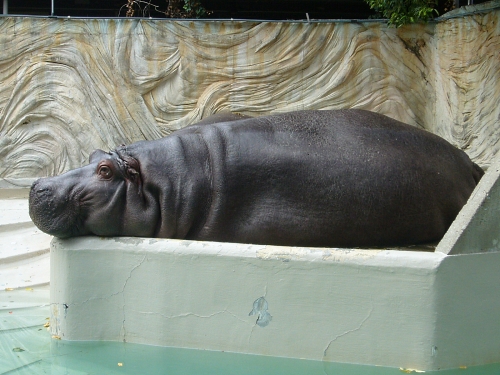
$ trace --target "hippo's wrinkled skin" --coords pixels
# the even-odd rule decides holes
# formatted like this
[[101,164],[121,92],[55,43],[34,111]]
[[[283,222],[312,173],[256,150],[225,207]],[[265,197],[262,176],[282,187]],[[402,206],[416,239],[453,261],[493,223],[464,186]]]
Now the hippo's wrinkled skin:
[[439,137],[376,113],[360,110],[302,111],[256,118],[192,125],[159,140],[138,142],[107,153],[98,149],[90,156],[90,164],[56,177],[40,179],[33,184],[30,195],[30,215],[39,229],[61,238],[92,234],[103,236],[136,236],[300,246],[343,247],[361,247],[417,244],[439,240],[467,200],[484,172],[463,153]]

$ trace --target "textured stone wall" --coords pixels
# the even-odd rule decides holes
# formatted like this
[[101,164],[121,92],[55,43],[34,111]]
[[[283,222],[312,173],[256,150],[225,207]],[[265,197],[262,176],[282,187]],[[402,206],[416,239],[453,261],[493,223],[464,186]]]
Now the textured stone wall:
[[86,163],[89,154],[96,148],[109,149],[139,140],[158,138],[215,112],[230,111],[254,116],[303,109],[361,108],[376,111],[439,134],[467,152],[480,165],[487,167],[492,156],[500,146],[500,7],[498,1],[488,4],[491,9],[473,8],[473,14],[457,15],[437,23],[394,29],[377,22],[355,23],[280,23],[185,21],[26,18],[0,17],[0,179],[54,175]]

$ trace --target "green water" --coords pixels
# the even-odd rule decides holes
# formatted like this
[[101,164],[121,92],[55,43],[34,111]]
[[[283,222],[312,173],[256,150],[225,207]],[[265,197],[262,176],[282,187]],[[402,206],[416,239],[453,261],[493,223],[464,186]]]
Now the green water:
[[[69,342],[52,339],[46,329],[38,325],[24,328],[15,332],[10,331],[8,341],[4,330],[0,331],[0,340],[2,344],[0,351],[0,374],[31,375],[35,374],[72,375],[92,374],[99,375],[129,374],[208,375],[277,375],[281,374],[292,375],[355,375],[400,375],[405,373],[401,369],[330,363],[324,362],[259,356],[173,348],[166,348],[117,342]],[[500,374],[500,364],[478,367],[425,373],[429,374],[464,375],[468,374],[481,375]]]

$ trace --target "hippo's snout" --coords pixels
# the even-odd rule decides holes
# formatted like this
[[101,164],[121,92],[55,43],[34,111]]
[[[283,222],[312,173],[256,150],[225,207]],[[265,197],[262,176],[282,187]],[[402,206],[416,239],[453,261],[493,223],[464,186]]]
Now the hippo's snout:
[[78,209],[76,202],[71,199],[70,194],[64,191],[54,178],[42,178],[35,181],[31,187],[29,197],[29,213],[32,220],[37,227],[44,232],[58,237],[63,238],[71,236],[74,230]]

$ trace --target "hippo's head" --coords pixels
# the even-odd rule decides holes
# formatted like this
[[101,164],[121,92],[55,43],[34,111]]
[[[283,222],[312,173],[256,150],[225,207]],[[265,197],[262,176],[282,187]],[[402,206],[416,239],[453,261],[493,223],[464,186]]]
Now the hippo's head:
[[132,236],[151,236],[154,231],[158,214],[155,205],[148,204],[148,200],[142,189],[143,184],[138,161],[118,151],[107,153],[101,150],[95,150],[90,157],[90,164],[55,177],[41,178],[34,182],[31,188],[29,199],[29,209],[30,217],[38,228],[47,233],[62,238],[92,234],[106,236],[122,235],[125,233]]

